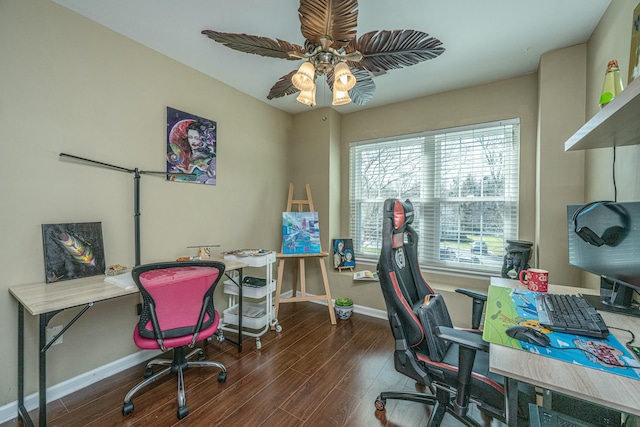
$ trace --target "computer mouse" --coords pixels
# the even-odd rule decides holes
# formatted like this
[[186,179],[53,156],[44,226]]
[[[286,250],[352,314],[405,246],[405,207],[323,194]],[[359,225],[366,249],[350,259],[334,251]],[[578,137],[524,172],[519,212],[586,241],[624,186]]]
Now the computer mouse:
[[539,330],[523,326],[512,326],[505,331],[507,335],[513,338],[532,344],[541,346],[546,347],[550,345],[550,338]]

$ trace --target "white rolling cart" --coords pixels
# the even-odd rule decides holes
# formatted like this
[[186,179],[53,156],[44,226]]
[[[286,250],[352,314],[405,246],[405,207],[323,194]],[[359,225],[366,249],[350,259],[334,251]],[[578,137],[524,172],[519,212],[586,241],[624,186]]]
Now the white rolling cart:
[[[282,329],[276,318],[273,301],[273,293],[276,288],[276,282],[272,276],[272,267],[276,259],[275,251],[261,252],[247,250],[245,251],[238,251],[234,254],[224,254],[224,259],[242,262],[248,266],[257,268],[264,267],[265,271],[264,279],[266,283],[264,286],[256,287],[243,282],[241,290],[239,284],[243,280],[238,272],[233,272],[229,279],[224,282],[224,291],[228,296],[228,308],[223,311],[223,320],[219,330],[218,340],[224,340],[223,331],[233,332],[239,334],[239,342],[242,342],[241,336],[256,337],[256,348],[261,349],[260,337],[272,327],[279,333]],[[243,257],[245,253],[249,255]]]

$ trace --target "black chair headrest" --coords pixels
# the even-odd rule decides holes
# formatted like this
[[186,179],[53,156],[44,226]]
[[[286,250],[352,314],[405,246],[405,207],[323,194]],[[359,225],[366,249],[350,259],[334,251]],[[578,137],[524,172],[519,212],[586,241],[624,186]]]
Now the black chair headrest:
[[408,199],[403,202],[399,200],[395,200],[394,205],[393,219],[394,233],[395,234],[404,232],[407,225],[412,223],[414,218],[414,208],[412,202]]

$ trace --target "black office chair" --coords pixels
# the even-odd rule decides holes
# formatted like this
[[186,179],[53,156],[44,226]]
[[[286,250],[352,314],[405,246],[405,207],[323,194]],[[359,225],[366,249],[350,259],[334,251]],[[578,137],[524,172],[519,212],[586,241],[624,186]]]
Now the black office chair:
[[[183,371],[192,366],[217,368],[221,370],[217,378],[218,382],[226,382],[226,369],[221,363],[205,360],[203,348],[197,348],[185,355],[187,349],[210,337],[217,331],[219,323],[219,313],[214,309],[213,293],[225,270],[224,263],[213,261],[187,261],[149,264],[133,267],[132,276],[140,291],[144,302],[140,319],[134,330],[134,342],[140,349],[167,351],[173,349],[173,359],[154,359],[148,363],[144,375],[146,379],[131,389],[124,398],[123,415],[131,413],[134,409],[132,398],[139,390],[166,374],[173,373],[177,375],[178,383],[178,404],[177,417],[181,419],[188,415],[188,408],[185,401]],[[154,374],[154,365],[168,366]],[[191,361],[192,357],[197,355],[199,359]]]
[[[467,426],[480,426],[479,422],[468,416],[469,405],[474,404],[478,407],[486,426],[495,418],[505,421],[505,399],[502,377],[489,373],[489,346],[477,331],[487,295],[473,291],[460,289],[458,291],[473,298],[472,327],[476,332],[454,329],[442,296],[434,292],[422,276],[418,261],[418,236],[411,224],[413,220],[413,205],[409,200],[402,202],[396,199],[387,199],[384,204],[382,235],[382,248],[378,268],[379,277],[391,327],[396,342],[394,356],[395,370],[430,388],[431,393],[405,392],[382,392],[376,400],[376,409],[384,410],[387,399],[398,399],[418,402],[433,406],[427,426],[439,426],[447,412]],[[518,401],[520,415],[526,417],[528,403],[534,401],[534,394],[529,386],[523,385]]]

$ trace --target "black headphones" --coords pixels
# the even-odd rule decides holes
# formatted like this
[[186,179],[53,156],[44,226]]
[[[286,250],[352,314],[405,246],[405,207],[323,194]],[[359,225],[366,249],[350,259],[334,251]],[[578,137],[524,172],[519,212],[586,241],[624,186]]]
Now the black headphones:
[[[591,245],[599,247],[603,245],[614,247],[621,243],[628,234],[630,223],[630,218],[628,212],[619,204],[609,201],[600,201],[587,204],[579,208],[573,215],[574,231],[580,238]],[[622,223],[622,226],[613,226],[606,229],[600,236],[587,227],[579,227],[578,222],[579,218],[596,209],[602,205],[618,215]]]

